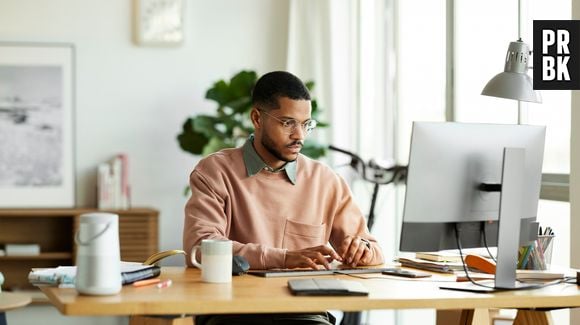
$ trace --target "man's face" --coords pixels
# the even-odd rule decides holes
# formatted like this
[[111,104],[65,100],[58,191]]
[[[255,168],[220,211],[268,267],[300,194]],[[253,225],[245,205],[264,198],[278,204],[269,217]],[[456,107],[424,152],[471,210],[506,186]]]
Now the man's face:
[[[280,108],[268,111],[260,111],[260,127],[256,129],[256,141],[254,145],[258,153],[267,164],[274,168],[279,168],[287,162],[296,160],[307,135],[302,126],[303,124],[311,119],[311,103],[307,100],[293,100],[286,97],[280,97],[278,101]],[[288,127],[284,127],[283,121],[294,120],[299,124],[292,133]]]

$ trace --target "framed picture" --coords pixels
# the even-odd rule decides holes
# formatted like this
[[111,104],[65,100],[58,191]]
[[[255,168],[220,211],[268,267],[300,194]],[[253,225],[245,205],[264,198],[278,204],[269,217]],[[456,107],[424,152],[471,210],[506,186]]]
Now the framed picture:
[[74,47],[69,44],[0,43],[0,208],[75,207],[75,175],[73,146],[74,132]]

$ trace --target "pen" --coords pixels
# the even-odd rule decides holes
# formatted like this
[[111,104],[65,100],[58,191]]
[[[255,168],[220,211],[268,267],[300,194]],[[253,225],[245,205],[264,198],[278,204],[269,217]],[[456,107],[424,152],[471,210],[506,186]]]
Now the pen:
[[171,286],[172,284],[172,280],[171,279],[167,280],[166,280],[156,284],[157,288],[166,288]]
[[157,278],[153,279],[149,279],[137,281],[133,283],[133,286],[138,287],[150,285],[155,284],[160,282],[161,280]]

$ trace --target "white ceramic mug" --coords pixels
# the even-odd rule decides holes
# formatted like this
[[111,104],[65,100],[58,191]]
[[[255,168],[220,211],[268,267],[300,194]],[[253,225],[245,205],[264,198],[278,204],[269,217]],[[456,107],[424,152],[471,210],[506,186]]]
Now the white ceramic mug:
[[[232,240],[226,240],[204,239],[201,244],[193,248],[191,254],[191,263],[202,271],[202,281],[212,283],[230,283],[232,279]],[[201,249],[201,263],[197,261],[196,254],[199,249]]]

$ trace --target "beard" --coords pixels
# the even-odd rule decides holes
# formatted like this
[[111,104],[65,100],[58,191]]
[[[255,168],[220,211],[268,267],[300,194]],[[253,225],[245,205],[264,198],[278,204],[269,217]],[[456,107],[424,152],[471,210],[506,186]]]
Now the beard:
[[[267,135],[263,134],[261,141],[262,146],[272,155],[278,159],[278,160],[287,162],[291,162],[296,160],[298,156],[292,157],[284,156],[281,151],[277,149],[275,144],[273,140]],[[290,146],[298,144],[302,146],[303,146],[303,142],[298,140],[284,146]]]

